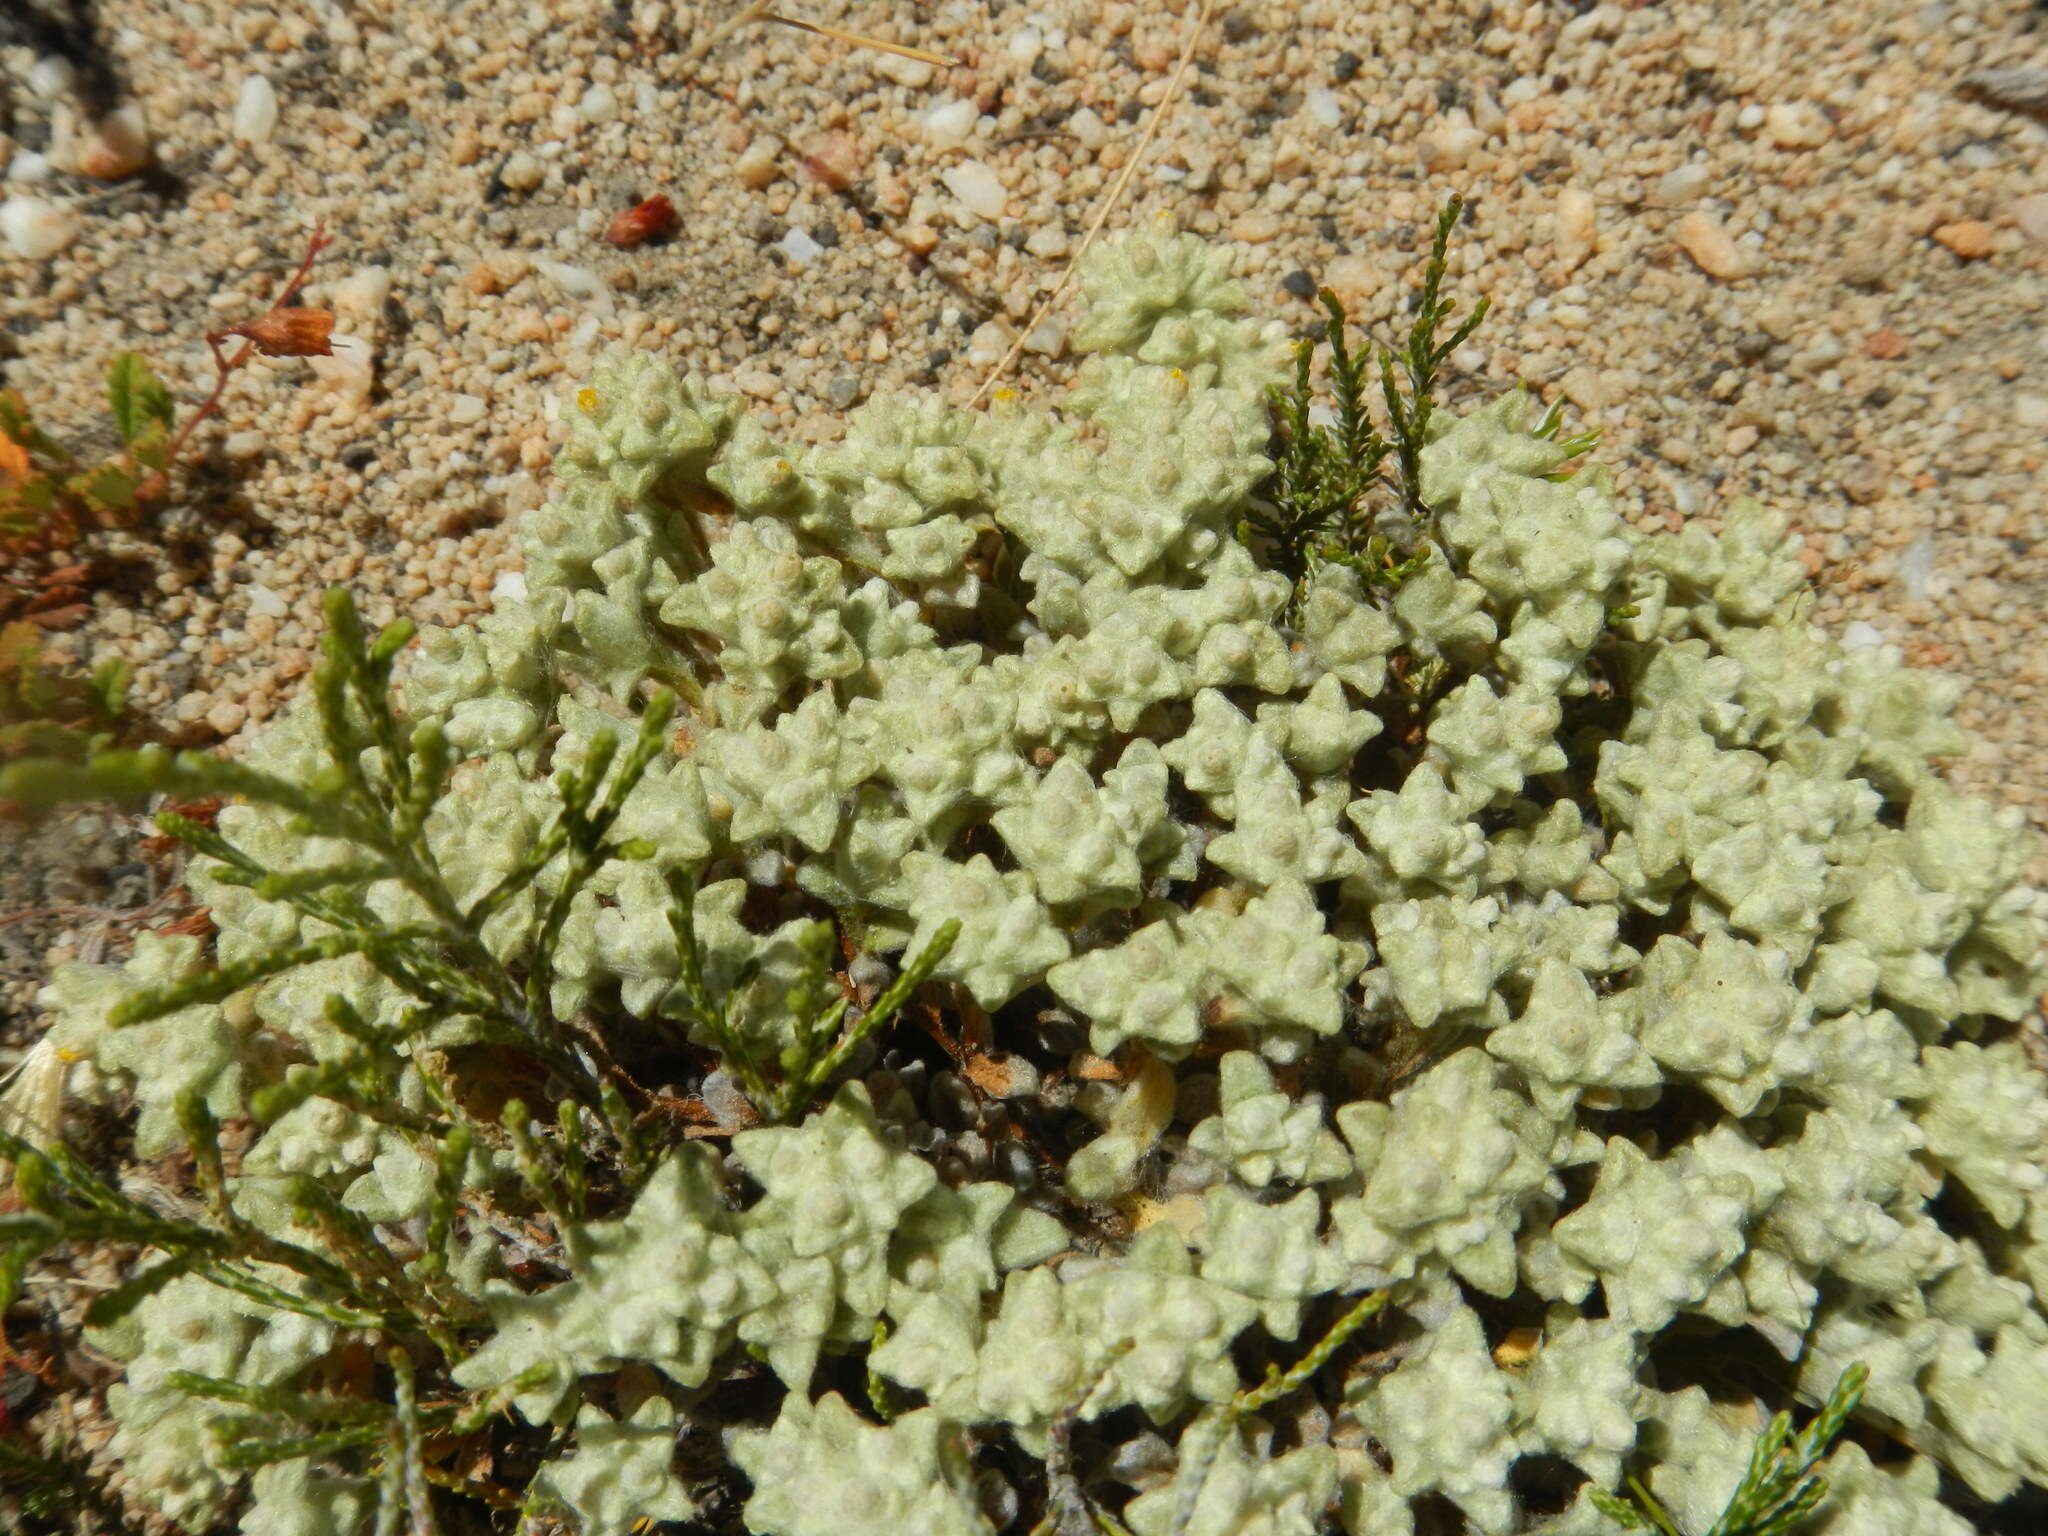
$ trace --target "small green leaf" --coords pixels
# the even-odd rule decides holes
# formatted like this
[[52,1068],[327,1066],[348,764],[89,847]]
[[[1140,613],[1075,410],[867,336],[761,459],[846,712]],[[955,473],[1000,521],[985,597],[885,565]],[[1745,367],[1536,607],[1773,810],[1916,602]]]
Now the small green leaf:
[[175,403],[168,389],[138,353],[125,352],[118,355],[109,366],[107,378],[107,396],[116,427],[125,443],[133,445],[153,428],[168,429],[175,415]]
[[124,514],[132,511],[136,504],[138,487],[144,477],[127,464],[105,463],[72,482],[75,492],[85,501],[104,510]]
[[30,446],[28,439],[31,427],[24,398],[16,390],[0,390],[0,432],[25,447]]
[[[16,486],[12,493],[16,505],[30,516],[23,520],[22,532],[32,532],[55,510],[61,493],[56,482],[47,475],[37,475]],[[10,525],[13,520],[11,514],[3,514]]]
[[14,1189],[25,1209],[43,1214],[55,1214],[56,1204],[52,1184],[52,1173],[49,1161],[37,1152],[25,1149],[16,1160],[13,1178]]
[[0,1251],[0,1309],[10,1308],[21,1292],[28,1265],[36,1255],[36,1251],[23,1241]]
[[169,434],[163,427],[151,423],[140,438],[130,445],[129,457],[134,464],[149,471],[162,472],[167,468],[169,460]]
[[133,670],[125,660],[113,658],[96,667],[90,677],[90,687],[96,705],[102,716],[110,721],[122,712]]

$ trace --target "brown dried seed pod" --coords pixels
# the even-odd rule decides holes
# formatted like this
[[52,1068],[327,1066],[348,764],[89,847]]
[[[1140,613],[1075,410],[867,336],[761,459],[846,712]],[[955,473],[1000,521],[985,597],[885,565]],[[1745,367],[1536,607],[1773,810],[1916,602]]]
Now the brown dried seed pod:
[[336,316],[331,311],[300,308],[275,308],[257,319],[230,327],[224,334],[239,336],[251,342],[258,353],[267,356],[330,356],[333,352],[330,338]]

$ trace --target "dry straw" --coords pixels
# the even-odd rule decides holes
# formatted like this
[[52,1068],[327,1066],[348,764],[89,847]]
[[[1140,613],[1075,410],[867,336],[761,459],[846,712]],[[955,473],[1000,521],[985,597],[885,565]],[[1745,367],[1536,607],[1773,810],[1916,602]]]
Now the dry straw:
[[775,11],[763,0],[754,0],[704,39],[693,51],[700,57],[718,42],[741,28],[761,22],[772,22],[856,46],[878,50],[941,67],[954,67],[959,61],[948,55],[875,38],[805,19],[785,15]]
[[1207,30],[1215,0],[1203,0],[1165,90],[1150,113],[1133,150],[1050,293],[1039,304],[1003,356],[968,401],[970,407],[979,403],[1016,361],[1026,341],[1065,294],[1079,262],[1121,200],[1165,118],[1181,92],[1196,46]]

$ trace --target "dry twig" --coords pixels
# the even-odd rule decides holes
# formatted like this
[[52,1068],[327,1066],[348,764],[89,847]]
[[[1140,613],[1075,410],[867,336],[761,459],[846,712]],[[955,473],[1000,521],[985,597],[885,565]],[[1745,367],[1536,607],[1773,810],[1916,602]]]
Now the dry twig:
[[[143,481],[137,492],[138,500],[154,499],[168,491],[168,476],[178,463],[181,450],[196,428],[218,410],[230,376],[258,352],[273,356],[330,355],[328,339],[334,317],[329,311],[292,309],[292,300],[305,284],[317,255],[332,242],[324,232],[324,224],[316,221],[300,266],[265,313],[257,319],[203,336],[215,363],[216,378],[212,391],[180,428],[169,444],[165,468]],[[243,343],[232,355],[224,354],[221,343],[238,336]]]
[[1187,36],[1167,88],[1151,112],[1133,150],[1052,290],[1033,312],[1003,356],[967,402],[970,408],[978,404],[1017,360],[1028,338],[1069,288],[1077,266],[1114,211],[1183,86],[1196,45],[1207,30],[1215,0],[1204,0]]
[[785,15],[772,10],[766,0],[755,0],[711,33],[691,51],[701,58],[716,44],[736,31],[759,22],[772,22],[855,46],[870,48],[941,67],[955,67],[960,61],[948,55],[879,39],[805,19]]

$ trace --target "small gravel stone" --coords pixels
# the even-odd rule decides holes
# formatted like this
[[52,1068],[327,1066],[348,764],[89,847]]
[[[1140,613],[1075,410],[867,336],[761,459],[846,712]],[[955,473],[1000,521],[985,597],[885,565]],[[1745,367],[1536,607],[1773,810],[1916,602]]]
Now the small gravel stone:
[[941,173],[941,181],[969,211],[981,219],[992,221],[1001,218],[1007,205],[1008,195],[1001,181],[991,169],[981,161],[969,159],[958,162]]
[[1866,455],[1850,455],[1837,472],[1836,482],[1845,495],[1858,504],[1867,505],[1880,500],[1886,491],[1887,479],[1880,467]]
[[958,99],[933,106],[922,115],[921,124],[924,135],[933,148],[942,151],[958,147],[973,133],[979,116],[975,102],[969,99]]
[[613,306],[610,290],[596,273],[587,268],[546,259],[537,259],[533,265],[564,296],[574,301],[592,306],[605,313],[611,313]]
[[734,161],[734,175],[741,185],[751,190],[761,190],[773,183],[781,173],[778,163],[779,144],[772,139],[764,137],[752,142]]
[[899,219],[908,214],[911,204],[911,195],[909,189],[901,179],[890,173],[882,172],[875,177],[872,188],[875,207]]
[[67,144],[61,156],[53,152],[53,161],[97,180],[118,180],[136,174],[148,166],[152,157],[151,135],[141,106],[131,103],[104,115]]
[[1041,225],[1032,231],[1025,241],[1024,247],[1027,252],[1044,260],[1057,260],[1066,255],[1071,246],[1067,232],[1061,223],[1052,222]]
[[1424,137],[1418,154],[1421,164],[1431,172],[1455,171],[1465,167],[1471,156],[1484,142],[1485,136],[1474,124],[1469,114],[1463,108],[1452,108],[1433,131]]
[[2048,245],[2048,194],[2032,194],[2018,199],[2011,207],[2015,223],[2025,238],[2037,244]]
[[541,186],[547,171],[538,159],[524,151],[517,151],[508,158],[498,174],[498,179],[509,189],[519,192],[530,192]]
[[392,275],[387,267],[379,265],[361,268],[335,283],[332,293],[333,307],[342,314],[373,324],[379,320],[392,291]]
[[1804,103],[1772,105],[1765,113],[1764,125],[1765,135],[1778,148],[1794,149],[1815,147],[1826,142],[1831,132],[1826,120],[1816,108]]
[[458,393],[449,399],[447,417],[450,423],[457,426],[471,425],[481,420],[486,413],[486,403],[482,397],[466,393]]
[[1682,216],[1675,228],[1675,239],[1682,250],[1708,275],[1727,282],[1750,276],[1755,262],[1736,243],[1718,219],[1701,210]]
[[278,99],[272,83],[264,75],[254,74],[245,79],[239,91],[232,121],[233,137],[244,143],[254,145],[270,142],[279,117]]
[[1568,370],[1559,381],[1559,386],[1566,398],[1581,410],[1594,417],[1605,411],[1614,398],[1613,385],[1601,374],[1583,365]]
[[53,102],[68,94],[76,83],[76,70],[69,60],[57,55],[49,55],[38,59],[31,67],[29,75],[30,88],[45,101]]
[[834,191],[843,191],[860,181],[865,159],[861,147],[852,136],[842,133],[828,133],[812,139],[805,147],[802,163],[805,173],[814,181]]
[[594,83],[585,90],[577,105],[577,115],[583,122],[595,126],[610,122],[618,117],[620,108],[617,96],[607,84]]
[[1252,245],[1266,244],[1278,237],[1283,227],[1279,216],[1267,210],[1256,210],[1232,221],[1228,231],[1229,237],[1233,240]]
[[1566,188],[1559,193],[1556,214],[1558,259],[1567,273],[1577,270],[1592,253],[1596,236],[1596,203],[1592,194],[1581,188]]
[[1354,313],[1360,312],[1365,304],[1386,283],[1386,276],[1377,265],[1368,258],[1354,252],[1337,256],[1322,270],[1323,285],[1329,288],[1346,308]]
[[1281,281],[1281,287],[1288,293],[1298,299],[1309,300],[1315,297],[1317,290],[1315,279],[1305,270],[1297,269],[1288,273]]
[[1068,333],[1068,322],[1056,313],[1045,319],[1026,336],[1023,345],[1025,351],[1051,358],[1059,357],[1065,350]]
[[229,736],[241,728],[247,718],[247,710],[243,704],[230,700],[215,703],[206,713],[205,719],[208,726],[222,736]]
[[805,231],[791,226],[778,242],[778,248],[784,252],[792,267],[800,270],[808,266],[822,254],[823,247]]
[[1924,600],[1928,595],[1933,578],[1936,549],[1932,534],[1923,532],[1912,541],[1901,555],[1898,562],[1898,574],[1905,587],[1909,599],[1916,602]]
[[1839,265],[1838,270],[1842,282],[1850,286],[1876,291],[1890,288],[1896,264],[1882,249],[1872,247],[1851,251]]
[[1656,189],[1658,201],[1666,207],[1681,206],[1694,200],[1705,190],[1710,180],[1709,166],[1694,160],[1669,172],[1657,180]]
[[306,360],[313,372],[331,387],[337,402],[347,411],[362,404],[367,398],[374,381],[374,352],[369,342],[358,336],[337,333],[329,337],[330,355],[310,357]]
[[1108,126],[1092,108],[1083,107],[1069,115],[1066,121],[1067,128],[1084,148],[1092,152],[1101,149],[1108,140],[1109,133]]
[[1994,229],[1989,223],[1979,220],[1965,220],[1940,225],[1933,230],[1933,239],[1959,257],[1966,260],[1977,260],[1988,256],[1992,253]]
[[885,77],[913,91],[922,90],[930,84],[934,75],[934,66],[928,61],[887,53],[881,53],[873,57],[872,66]]
[[0,203],[0,231],[16,254],[26,260],[39,261],[55,256],[66,248],[77,235],[78,220],[70,210],[39,197],[17,194]]
[[978,370],[992,366],[1002,358],[1012,341],[1012,332],[1000,322],[991,321],[981,324],[970,336],[966,356],[968,364]]

